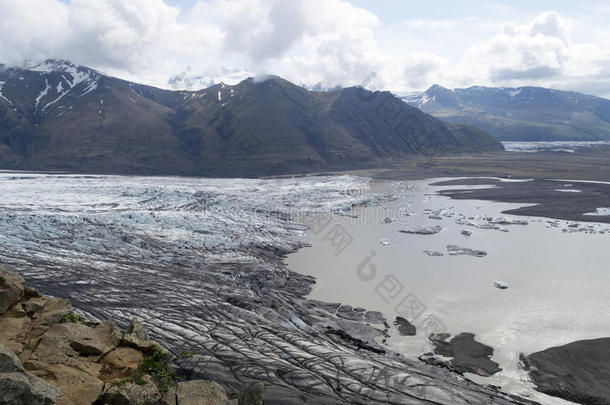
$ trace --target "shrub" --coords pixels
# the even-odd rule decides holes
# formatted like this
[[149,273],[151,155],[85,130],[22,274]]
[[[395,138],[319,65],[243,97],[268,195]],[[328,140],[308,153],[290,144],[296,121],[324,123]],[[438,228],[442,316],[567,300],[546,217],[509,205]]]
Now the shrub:
[[79,315],[74,312],[71,312],[65,315],[60,319],[60,323],[78,323],[82,319]]

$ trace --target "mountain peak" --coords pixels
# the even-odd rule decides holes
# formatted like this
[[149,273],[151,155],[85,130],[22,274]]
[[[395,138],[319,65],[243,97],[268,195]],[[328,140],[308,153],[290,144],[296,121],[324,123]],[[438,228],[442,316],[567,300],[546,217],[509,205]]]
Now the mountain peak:
[[453,91],[449,89],[437,84],[433,84],[426,92],[440,92],[438,91],[447,92]]
[[46,73],[57,72],[67,72],[75,70],[83,67],[75,64],[67,60],[57,59],[48,59],[32,67],[28,68],[28,70]]

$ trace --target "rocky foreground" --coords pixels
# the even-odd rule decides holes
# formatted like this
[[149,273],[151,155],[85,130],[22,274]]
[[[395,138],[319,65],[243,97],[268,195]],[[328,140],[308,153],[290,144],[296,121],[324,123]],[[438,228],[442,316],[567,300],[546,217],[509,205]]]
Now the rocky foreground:
[[143,326],[135,318],[126,333],[121,333],[112,319],[102,323],[89,322],[75,313],[68,300],[41,296],[36,290],[26,287],[21,276],[0,269],[0,404],[5,405],[120,405],[202,405],[206,404],[223,405],[258,405],[264,403],[264,386],[260,383],[251,385],[243,392],[229,396],[217,383],[202,380],[178,381],[168,363],[169,355],[163,347],[151,340]]

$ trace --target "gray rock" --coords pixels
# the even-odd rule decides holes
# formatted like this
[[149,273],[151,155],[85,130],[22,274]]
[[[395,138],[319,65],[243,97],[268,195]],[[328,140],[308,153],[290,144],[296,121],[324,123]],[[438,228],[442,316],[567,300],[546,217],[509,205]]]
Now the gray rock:
[[0,405],[49,405],[54,403],[61,394],[58,388],[53,387],[39,378],[22,373],[0,373]]
[[38,377],[25,373],[24,369],[16,355],[4,345],[0,342],[0,405],[49,405],[54,403],[61,394],[61,391]]
[[23,310],[28,314],[26,315],[31,316],[37,313],[41,313],[44,309],[45,304],[46,300],[39,298],[32,298],[22,304]]
[[109,385],[96,401],[96,405],[177,405],[176,398],[176,391],[172,389],[165,393],[161,393],[149,375],[143,375],[143,383],[138,384],[130,382],[120,385]]
[[194,380],[190,381],[177,383],[176,390],[177,405],[231,405],[236,404],[236,401],[230,400],[227,394],[221,386],[214,382],[201,380]]
[[0,342],[0,372],[5,373],[24,372],[24,368],[18,358],[13,351],[6,346]]
[[127,333],[131,338],[139,340],[145,342],[150,340],[149,336],[146,330],[142,324],[135,318],[133,318],[129,326]]
[[394,326],[395,324],[398,328],[399,332],[402,336],[412,336],[416,335],[416,327],[403,317],[397,316],[394,322]]
[[152,353],[156,348],[166,353],[167,353],[166,349],[156,342],[151,340],[145,328],[136,318],[132,318],[127,333],[124,334],[120,343],[121,346],[133,347],[141,351],[146,354]]
[[1,268],[0,269],[0,315],[3,314],[11,307],[22,299],[24,294],[24,281],[22,277],[15,273],[8,272]]

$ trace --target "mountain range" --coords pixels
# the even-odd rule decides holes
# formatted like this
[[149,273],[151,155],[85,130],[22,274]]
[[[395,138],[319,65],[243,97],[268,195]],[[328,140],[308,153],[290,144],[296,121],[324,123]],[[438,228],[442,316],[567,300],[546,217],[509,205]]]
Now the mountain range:
[[424,92],[403,97],[403,101],[441,119],[475,126],[484,130],[502,141],[587,141],[610,140],[610,100],[569,91],[562,91],[537,87],[497,88],[476,86],[463,89],[448,89],[438,85],[434,85]]
[[99,173],[125,173],[224,176],[255,176],[367,167],[416,154],[437,154],[502,150],[502,145],[483,131],[469,126],[444,122],[408,105],[388,92],[371,92],[355,87],[323,92],[310,91],[275,76],[245,80],[236,85],[218,84],[200,91],[170,91],[126,81],[62,60],[49,60],[30,68],[0,67],[0,169],[54,170]]

